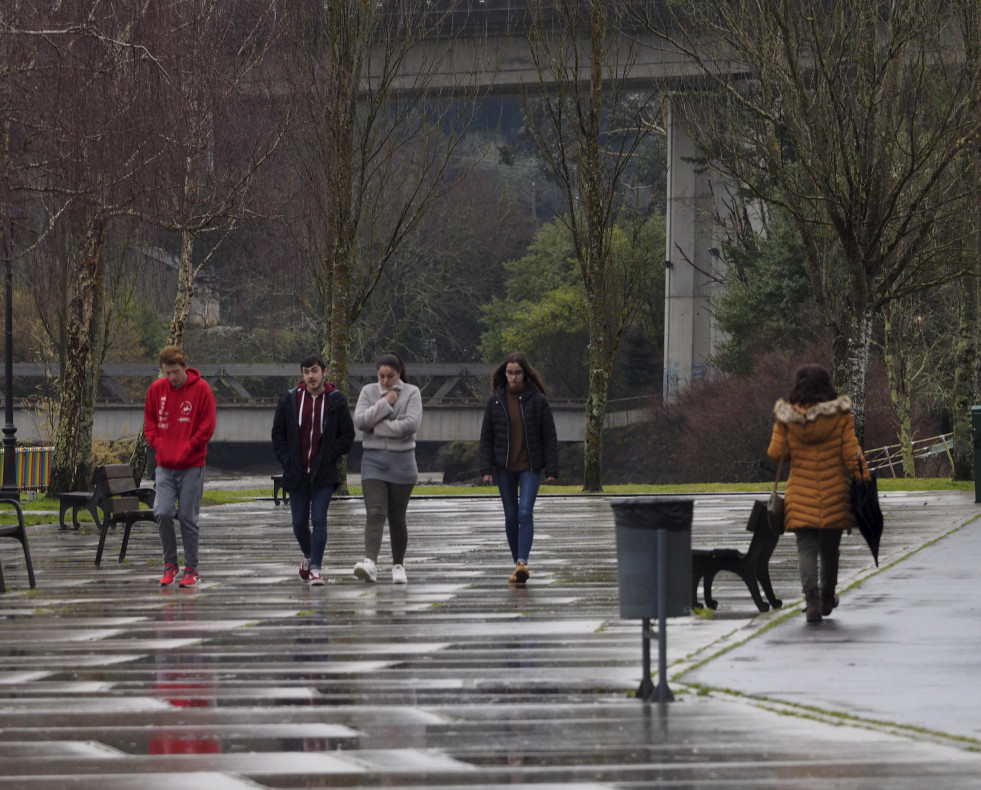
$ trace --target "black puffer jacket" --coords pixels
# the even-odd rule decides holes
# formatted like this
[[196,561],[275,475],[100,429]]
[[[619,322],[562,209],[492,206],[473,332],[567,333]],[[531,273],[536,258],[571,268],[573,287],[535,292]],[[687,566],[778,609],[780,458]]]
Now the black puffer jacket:
[[[340,480],[337,465],[341,457],[349,452],[355,438],[355,431],[347,399],[340,390],[335,389],[328,393],[323,425],[321,427],[322,439],[319,451],[311,465],[310,481],[315,489],[330,486],[336,487]],[[300,485],[304,477],[301,464],[302,449],[298,422],[297,395],[298,387],[294,387],[281,395],[274,417],[272,432],[273,450],[283,469],[283,486],[286,491],[292,491]]]
[[[558,478],[558,440],[553,417],[549,403],[544,394],[529,384],[528,390],[519,397],[520,408],[524,425],[525,441],[530,463],[533,471],[540,471],[544,469],[546,477]],[[502,387],[490,396],[486,407],[481,428],[479,448],[479,462],[482,475],[492,474],[495,468],[506,469],[509,452],[509,420],[505,391]]]

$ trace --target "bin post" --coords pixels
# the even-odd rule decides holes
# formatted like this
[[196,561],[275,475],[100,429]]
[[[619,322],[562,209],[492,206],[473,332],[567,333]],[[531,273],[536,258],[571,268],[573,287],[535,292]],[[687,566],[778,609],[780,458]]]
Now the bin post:
[[[612,502],[617,532],[618,574],[621,618],[642,618],[642,648],[643,676],[636,696],[641,700],[673,701],[674,697],[667,683],[667,654],[666,621],[668,617],[689,614],[691,598],[691,557],[690,542],[693,500],[674,497],[639,497]],[[656,689],[651,681],[650,658],[651,619],[656,617],[658,622],[658,683]]]
[[973,463],[975,487],[975,503],[981,503],[981,406],[975,405],[971,407],[973,447],[974,454],[973,459]]

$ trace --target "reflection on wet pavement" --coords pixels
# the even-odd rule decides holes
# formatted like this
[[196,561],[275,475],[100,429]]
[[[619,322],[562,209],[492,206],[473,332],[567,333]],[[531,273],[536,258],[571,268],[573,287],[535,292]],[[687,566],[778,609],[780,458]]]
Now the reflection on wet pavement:
[[[684,787],[922,787],[929,777],[944,776],[944,787],[970,787],[981,759],[965,751],[882,733],[779,715],[744,700],[714,698],[673,685],[678,702],[663,706],[633,700],[641,668],[640,624],[619,619],[613,517],[606,497],[541,497],[528,587],[509,589],[510,563],[497,498],[481,498],[417,498],[410,507],[409,585],[392,586],[385,542],[377,585],[357,582],[350,573],[363,548],[361,500],[339,499],[330,507],[326,587],[311,588],[299,583],[288,509],[265,502],[207,510],[202,521],[200,589],[159,588],[159,549],[153,525],[135,527],[126,562],[93,566],[97,536],[91,526],[83,533],[60,533],[54,525],[30,528],[31,551],[37,559],[38,590],[28,593],[13,551],[2,554],[9,593],[0,597],[0,789],[114,788],[399,787],[485,788],[532,784],[539,788]],[[669,662],[677,666],[706,657],[716,643],[760,620],[739,578],[719,575],[714,588],[722,608],[712,617],[673,618],[668,625]],[[693,544],[746,546],[742,528],[753,497],[733,495],[696,498]],[[798,599],[794,546],[782,540],[771,564],[774,586],[789,605]],[[862,572],[868,558],[853,538],[843,548],[843,574]],[[926,542],[946,528],[941,523],[918,526],[915,541]],[[897,535],[895,550],[911,538]]]

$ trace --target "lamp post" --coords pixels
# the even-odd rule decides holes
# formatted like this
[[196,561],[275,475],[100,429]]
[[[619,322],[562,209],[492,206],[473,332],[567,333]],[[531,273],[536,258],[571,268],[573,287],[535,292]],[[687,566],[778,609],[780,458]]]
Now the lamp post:
[[4,233],[5,289],[5,416],[2,443],[3,471],[0,487],[0,498],[20,501],[20,492],[17,479],[16,438],[16,428],[14,422],[13,374],[12,299],[13,284],[10,239]]

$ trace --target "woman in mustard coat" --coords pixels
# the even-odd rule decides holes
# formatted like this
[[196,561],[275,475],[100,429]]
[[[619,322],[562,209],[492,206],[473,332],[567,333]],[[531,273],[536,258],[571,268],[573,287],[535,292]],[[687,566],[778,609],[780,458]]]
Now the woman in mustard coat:
[[861,450],[855,431],[850,398],[838,394],[832,384],[829,371],[820,365],[810,364],[797,369],[790,395],[777,401],[774,407],[775,421],[767,454],[774,462],[789,461],[790,469],[785,495],[785,529],[794,533],[797,542],[799,571],[806,605],[806,621],[817,624],[839,604],[835,593],[839,560],[839,546],[843,531],[855,525],[850,503],[850,476],[861,476],[863,472],[859,461]]

